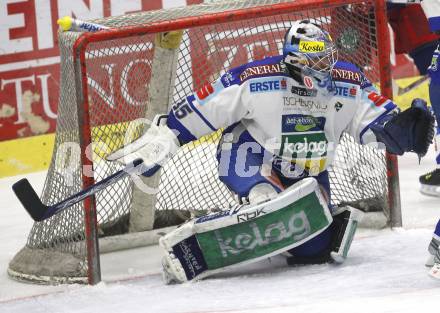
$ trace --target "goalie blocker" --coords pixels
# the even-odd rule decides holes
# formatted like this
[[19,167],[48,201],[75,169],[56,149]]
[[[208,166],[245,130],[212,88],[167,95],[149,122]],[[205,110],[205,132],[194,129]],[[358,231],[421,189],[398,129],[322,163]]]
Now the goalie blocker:
[[[304,243],[320,234],[332,224],[333,219],[326,201],[319,188],[318,184],[314,178],[306,178],[290,187],[279,194],[273,199],[254,204],[240,206],[229,210],[210,214],[191,220],[161,238],[159,242],[165,254],[162,260],[164,279],[166,283],[178,283],[201,278],[214,274],[235,265],[250,263],[287,251]],[[346,223],[343,228],[345,235],[337,236],[339,242],[331,246],[336,248],[332,255],[339,262],[345,258],[354,234],[355,227],[348,227]]]

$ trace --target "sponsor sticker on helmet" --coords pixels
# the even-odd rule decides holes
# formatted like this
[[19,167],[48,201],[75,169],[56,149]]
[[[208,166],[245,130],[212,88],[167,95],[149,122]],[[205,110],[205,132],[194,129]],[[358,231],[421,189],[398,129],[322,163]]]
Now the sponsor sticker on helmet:
[[300,41],[299,44],[299,52],[310,53],[319,53],[324,51],[325,47],[325,43],[322,41]]

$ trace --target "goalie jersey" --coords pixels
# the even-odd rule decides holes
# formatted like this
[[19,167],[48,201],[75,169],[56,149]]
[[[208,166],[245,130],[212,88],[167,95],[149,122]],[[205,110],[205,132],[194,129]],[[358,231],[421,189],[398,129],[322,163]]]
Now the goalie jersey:
[[227,127],[236,123],[241,123],[253,138],[267,151],[283,160],[304,166],[313,176],[323,172],[333,160],[336,147],[343,132],[348,132],[360,144],[376,143],[376,137],[369,127],[385,115],[389,114],[396,109],[396,105],[388,99],[381,96],[359,69],[351,63],[339,61],[334,67],[331,74],[332,78],[322,82],[310,76],[304,76],[302,81],[297,81],[289,76],[284,64],[282,56],[275,56],[243,65],[229,71],[214,82],[204,86],[198,91],[172,106],[167,123],[170,128],[176,130],[181,144],[187,143],[219,129]]

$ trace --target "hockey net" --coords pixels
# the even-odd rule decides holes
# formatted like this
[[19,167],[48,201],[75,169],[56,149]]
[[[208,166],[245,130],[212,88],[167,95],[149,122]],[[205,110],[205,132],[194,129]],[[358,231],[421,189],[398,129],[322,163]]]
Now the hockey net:
[[[117,164],[105,161],[105,156],[141,134],[145,125],[139,122],[134,128],[132,121],[141,118],[151,119],[156,113],[166,113],[171,105],[224,73],[227,69],[254,60],[280,53],[283,37],[291,22],[300,19],[309,19],[327,29],[339,46],[339,58],[352,62],[362,69],[371,81],[384,86],[389,83],[386,71],[389,65],[387,59],[379,56],[388,52],[379,38],[379,28],[386,29],[384,1],[303,0],[291,1],[261,0],[229,1],[133,14],[96,20],[100,24],[110,26],[113,30],[94,33],[65,32],[58,35],[61,54],[61,83],[56,138],[53,156],[42,194],[42,201],[47,204],[54,204],[122,168]],[[95,283],[100,280],[98,238],[115,238],[127,233],[133,234],[176,224],[207,210],[227,208],[235,203],[234,195],[218,180],[215,152],[220,133],[216,132],[184,147],[164,166],[158,176],[140,182],[159,192],[154,194],[144,193],[130,177],[120,181],[89,199],[44,222],[35,223],[30,232],[26,245],[10,262],[8,272],[12,278],[37,282],[84,282]],[[348,135],[344,135],[330,171],[333,205],[349,204],[360,206],[365,210],[380,210],[389,218],[387,168],[387,162],[384,153],[373,148],[359,146]],[[177,30],[183,30],[183,36],[177,45],[169,44],[163,34],[179,37]]]

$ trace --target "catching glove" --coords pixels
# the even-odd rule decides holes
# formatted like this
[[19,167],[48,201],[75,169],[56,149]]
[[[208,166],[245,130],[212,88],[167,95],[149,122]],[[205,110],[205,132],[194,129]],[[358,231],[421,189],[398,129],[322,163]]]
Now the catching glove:
[[417,98],[413,100],[410,108],[402,112],[392,115],[387,115],[374,124],[371,128],[378,140],[386,145],[387,151],[393,154],[401,155],[405,152],[415,152],[420,158],[425,156],[432,141],[434,136],[434,126],[435,120],[433,115],[428,108],[426,102],[422,99]]

